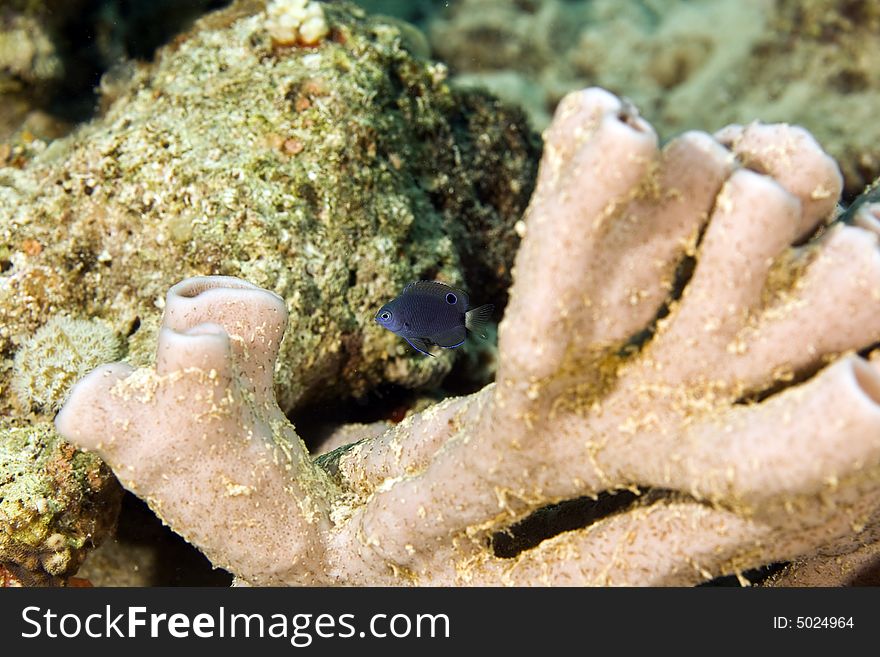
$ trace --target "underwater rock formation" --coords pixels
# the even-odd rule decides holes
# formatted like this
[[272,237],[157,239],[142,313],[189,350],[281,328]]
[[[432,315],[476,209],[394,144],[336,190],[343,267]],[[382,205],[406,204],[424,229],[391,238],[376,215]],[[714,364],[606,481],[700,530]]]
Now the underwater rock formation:
[[331,33],[314,47],[277,46],[268,32],[271,24],[263,2],[243,2],[208,16],[162,51],[153,67],[131,70],[132,80],[104,116],[38,153],[23,169],[0,169],[0,392],[0,410],[8,410],[12,355],[54,313],[98,319],[128,339],[127,354],[137,366],[149,363],[165,290],[184,276],[214,274],[242,276],[285,298],[291,320],[277,365],[278,400],[285,411],[319,397],[364,395],[381,381],[412,387],[439,380],[450,369],[455,354],[425,360],[372,322],[374,310],[411,280],[436,277],[471,290],[481,301],[503,306],[518,238],[513,228],[532,191],[540,145],[522,115],[482,93],[453,93],[446,84],[444,67],[409,54],[399,26],[374,19],[345,2],[321,5]]
[[560,97],[567,91],[595,83],[631,99],[665,139],[685,129],[714,130],[727,123],[752,121],[786,121],[805,126],[839,162],[844,174],[847,195],[853,196],[880,173],[880,157],[875,146],[880,140],[880,124],[874,119],[880,100],[880,4],[864,0],[669,0],[568,2],[564,0],[460,0],[430,22],[428,34],[436,56],[451,65],[454,83],[467,87],[485,86],[503,98],[527,108],[536,126],[543,129]]
[[33,135],[48,140],[67,134],[77,123],[92,116],[95,108],[94,84],[101,74],[120,67],[121,62],[132,59],[151,59],[154,50],[191,24],[196,17],[208,10],[226,5],[230,0],[152,0],[148,2],[125,0],[4,0],[0,5],[0,160],[17,161],[4,150],[25,147]]
[[0,14],[0,139],[4,139],[17,129],[34,108],[46,103],[53,87],[59,84],[65,73],[63,49],[58,40],[59,26],[82,10],[85,0],[46,0],[42,2],[30,2],[26,0],[14,0],[5,3]]
[[[566,96],[548,130],[537,186],[524,221],[509,304],[500,327],[498,380],[475,394],[447,400],[394,426],[312,460],[271,394],[272,365],[286,321],[286,306],[276,294],[235,278],[186,279],[169,291],[155,370],[118,364],[102,366],[77,385],[56,421],[63,437],[106,458],[124,485],[146,499],[163,519],[220,565],[252,584],[693,584],[760,565],[819,554],[826,546],[861,546],[874,537],[880,508],[880,363],[853,354],[880,338],[880,262],[877,222],[833,222],[843,181],[836,165],[805,130],[784,125],[731,126],[716,135],[688,132],[658,149],[656,134],[631,105],[598,88]],[[587,523],[500,555],[498,538],[556,502],[617,497],[627,502]]]

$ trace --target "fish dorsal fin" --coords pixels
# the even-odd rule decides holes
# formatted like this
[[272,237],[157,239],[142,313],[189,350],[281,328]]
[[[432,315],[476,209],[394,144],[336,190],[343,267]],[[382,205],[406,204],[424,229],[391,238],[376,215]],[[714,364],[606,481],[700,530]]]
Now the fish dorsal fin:
[[457,347],[464,343],[467,336],[465,327],[461,325],[429,336],[432,341],[439,346],[449,349]]
[[[455,305],[461,308],[462,313],[466,311],[468,306],[468,295],[463,291],[438,281],[417,281],[409,284],[403,290],[402,295],[412,294],[417,293],[424,294],[440,298],[446,298],[450,305]],[[456,301],[452,302],[448,297],[451,293]]]
[[467,312],[465,316],[465,324],[467,329],[475,333],[485,340],[487,338],[486,325],[491,319],[494,308],[493,304],[486,304]]

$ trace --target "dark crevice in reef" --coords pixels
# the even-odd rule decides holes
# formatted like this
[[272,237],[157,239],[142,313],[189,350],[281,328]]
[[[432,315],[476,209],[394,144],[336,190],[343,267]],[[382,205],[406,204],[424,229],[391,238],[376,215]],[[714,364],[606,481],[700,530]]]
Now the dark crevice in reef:
[[870,353],[880,348],[880,342],[875,342],[869,346],[857,352],[860,357],[868,359]]
[[[738,398],[734,403],[738,405],[750,405],[760,403],[791,388],[799,385],[812,378],[828,364],[823,362],[815,364],[810,367],[795,372],[792,377],[782,381],[777,381],[765,388],[747,393]],[[876,342],[856,353],[861,357],[867,359],[871,352],[880,348],[880,342]]]
[[492,381],[475,376],[474,371],[489,371],[489,364],[485,361],[492,356],[487,352],[478,354],[475,361],[467,362],[464,357],[458,358],[440,388],[414,389],[392,384],[381,384],[360,398],[330,399],[311,402],[300,409],[295,409],[287,415],[308,448],[313,449],[342,425],[354,423],[370,424],[375,422],[386,421],[395,424],[403,420],[409,411],[416,407],[422,408],[431,400],[438,403],[449,397],[463,396],[477,392]]
[[128,585],[133,586],[229,586],[232,582],[232,575],[225,570],[214,568],[208,559],[198,550],[164,524],[150,509],[147,504],[127,491],[124,495],[116,533],[87,558],[79,574],[98,586]]
[[[477,392],[487,385],[493,382],[494,378],[484,374],[493,370],[491,361],[496,356],[487,350],[476,353],[473,357],[460,357],[456,359],[449,374],[444,378],[441,390],[442,397],[457,396],[464,396]],[[469,337],[470,340],[481,340],[476,337]]]
[[35,105],[61,120],[74,124],[91,118],[97,113],[98,99],[96,93],[103,75],[125,59],[152,60],[157,49],[168,43],[203,14],[227,6],[232,0],[153,0],[146,2],[139,0],[82,0],[75,11],[61,11],[59,16],[53,20],[51,6],[44,11],[49,17],[44,19],[64,68],[64,75],[32,93]]
[[[542,507],[504,531],[495,533],[489,541],[496,558],[514,558],[523,551],[536,547],[543,541],[568,531],[584,529],[602,520],[625,512],[639,506],[649,506],[662,501],[696,500],[676,491],[661,489],[646,489],[639,492],[624,490],[601,493],[597,498],[583,497]],[[718,577],[698,585],[712,587],[741,586],[746,582],[753,585],[760,584],[786,567],[788,563],[774,563],[733,575]]]
[[[310,449],[318,445],[331,433],[342,425],[354,423],[368,424],[380,421],[395,423],[400,422],[420,397],[429,396],[429,392],[415,390],[392,384],[382,384],[361,398],[350,398],[345,400],[333,399],[312,402],[301,409],[296,409],[288,415],[298,434]],[[437,401],[441,401],[444,396],[437,392]]]
[[767,387],[759,390],[749,391],[734,401],[734,405],[750,405],[760,403],[774,396],[779,394],[787,389],[805,382],[812,378],[825,364],[816,364],[808,368],[805,368],[794,373],[791,377],[784,380],[775,381]]
[[[625,356],[639,351],[654,337],[658,323],[669,315],[674,304],[679,301],[693,276],[697,265],[697,257],[690,255],[686,255],[677,263],[670,292],[665,301],[660,307],[651,323],[644,329],[631,337],[620,355]],[[695,243],[695,252],[698,253],[709,225],[708,221],[702,224]],[[714,201],[712,206],[709,210],[707,216],[711,217],[715,209]]]
[[[698,261],[696,256],[686,254],[678,263],[675,270],[671,290],[667,298],[658,310],[653,320],[646,328],[632,336],[622,350],[622,357],[638,352],[654,337],[658,323],[669,315],[673,307],[681,298],[685,289],[693,277]],[[706,232],[711,222],[706,220],[701,226],[695,242],[694,252],[699,253]],[[717,196],[707,213],[706,217],[712,217],[716,209]]]
[[806,246],[821,238],[837,221],[836,219],[834,222],[830,223],[819,222],[812,230],[801,237],[792,243],[791,247],[798,248]]
[[867,203],[873,203],[880,202],[880,177],[868,185],[864,191],[856,197],[852,199],[847,208],[841,215],[838,220],[847,224],[851,224],[857,212],[861,206]]
[[600,493],[597,498],[585,497],[565,501],[543,507],[504,531],[494,534],[491,539],[491,546],[496,557],[513,558],[523,551],[533,548],[543,541],[565,532],[585,528],[601,520],[623,512],[637,505],[650,504],[670,495],[669,491],[651,489],[637,493],[627,490]]
[[101,4],[114,6],[116,28],[121,34],[117,38],[124,43],[129,57],[145,60],[151,60],[156,49],[170,42],[174,37],[187,28],[201,15],[228,6],[232,0],[189,0],[185,2],[166,0],[153,0],[146,2],[139,0],[101,0]]
[[774,563],[757,568],[745,571],[738,576],[734,575],[721,576],[697,585],[699,587],[742,587],[746,582],[750,585],[757,585],[761,584],[769,578],[784,569],[788,564],[783,562],[781,563]]
[[[632,352],[637,352],[652,339],[656,331],[657,324],[670,314],[672,307],[681,297],[685,288],[692,278],[696,265],[696,258],[687,255],[678,264],[675,271],[672,289],[666,300],[657,312],[652,322],[644,329],[630,338],[623,350],[622,357]],[[701,242],[703,233],[701,233],[699,238]]]

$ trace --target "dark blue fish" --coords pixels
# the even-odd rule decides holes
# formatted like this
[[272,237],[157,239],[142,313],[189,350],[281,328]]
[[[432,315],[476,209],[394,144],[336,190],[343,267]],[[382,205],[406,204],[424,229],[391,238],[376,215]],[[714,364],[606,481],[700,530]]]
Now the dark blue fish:
[[444,348],[455,348],[465,343],[468,329],[483,338],[487,338],[485,328],[494,307],[490,303],[470,310],[467,293],[442,283],[433,281],[418,281],[409,284],[398,297],[383,306],[376,315],[375,321],[385,328],[402,337],[414,348],[425,355],[434,356],[428,352],[429,345],[434,344]]

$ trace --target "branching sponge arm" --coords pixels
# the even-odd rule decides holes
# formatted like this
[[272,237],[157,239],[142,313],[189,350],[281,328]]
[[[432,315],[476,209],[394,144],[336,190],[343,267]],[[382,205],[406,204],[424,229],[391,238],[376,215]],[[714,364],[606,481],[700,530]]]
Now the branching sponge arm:
[[328,509],[335,490],[326,474],[312,464],[303,445],[274,401],[271,384],[274,361],[287,317],[282,299],[240,280],[221,277],[204,277],[185,281],[169,291],[163,328],[160,333],[156,369],[133,371],[122,363],[99,368],[78,384],[55,422],[61,434],[81,446],[98,452],[113,468],[123,485],[148,501],[160,517],[204,551],[216,565],[228,567],[252,583],[273,584],[311,581],[324,574],[322,537],[329,524]]

